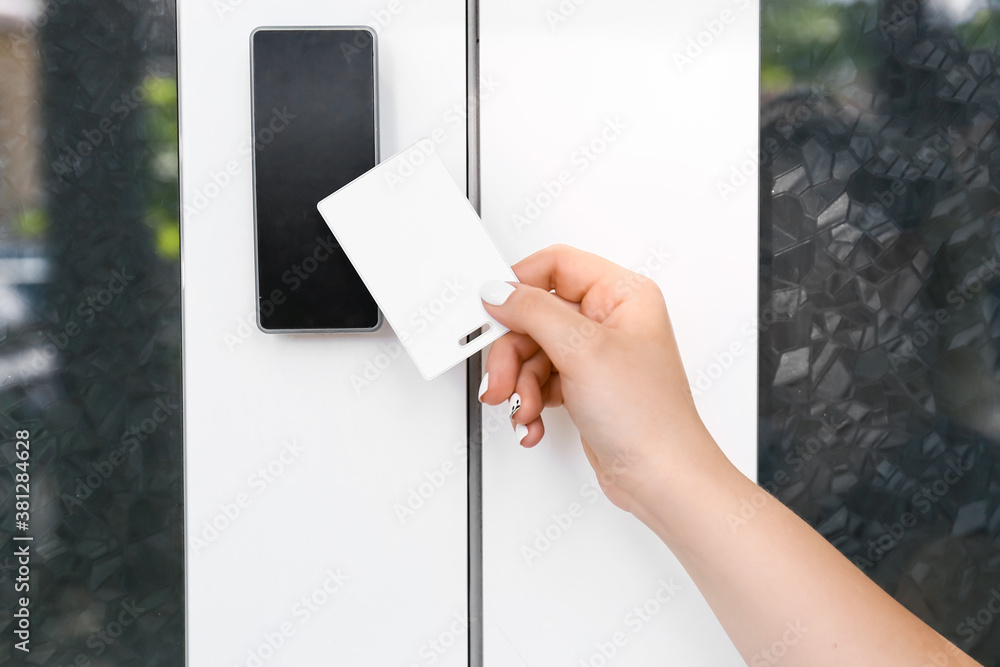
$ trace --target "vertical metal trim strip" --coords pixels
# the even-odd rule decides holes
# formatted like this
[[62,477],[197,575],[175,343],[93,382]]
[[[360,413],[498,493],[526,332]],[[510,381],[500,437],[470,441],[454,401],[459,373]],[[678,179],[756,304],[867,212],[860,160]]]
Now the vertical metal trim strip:
[[[477,395],[482,373],[482,354],[478,352],[467,361],[467,432],[468,454],[467,482],[468,574],[468,667],[484,667],[483,648],[482,491],[482,409]],[[479,32],[479,0],[468,0],[466,9],[467,109],[467,196],[477,213],[481,215],[480,163]]]

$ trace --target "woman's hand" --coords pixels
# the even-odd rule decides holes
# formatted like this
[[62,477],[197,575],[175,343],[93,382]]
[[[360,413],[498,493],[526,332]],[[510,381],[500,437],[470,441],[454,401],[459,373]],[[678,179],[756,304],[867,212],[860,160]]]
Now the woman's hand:
[[556,245],[535,253],[512,267],[521,283],[488,282],[481,291],[488,312],[512,331],[494,343],[488,358],[481,400],[495,406],[517,394],[521,405],[511,417],[522,444],[528,448],[538,443],[544,434],[543,407],[564,405],[580,432],[584,450],[609,500],[629,512],[633,509],[633,496],[653,469],[681,469],[708,455],[721,455],[698,416],[680,358],[664,299],[655,282],[598,256],[568,246]]

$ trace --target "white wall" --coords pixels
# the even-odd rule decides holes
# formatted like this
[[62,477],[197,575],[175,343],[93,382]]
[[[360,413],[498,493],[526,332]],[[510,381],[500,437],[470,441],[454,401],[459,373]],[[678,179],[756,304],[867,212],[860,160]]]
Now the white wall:
[[[726,453],[751,477],[756,467],[756,337],[754,327],[757,277],[757,152],[758,3],[715,0],[697,3],[589,0],[481,0],[483,220],[510,263],[557,241],[581,247],[633,268],[646,267],[664,291],[690,379],[702,388],[697,399],[700,412]],[[487,407],[484,418],[484,617],[486,666],[531,665],[744,665],[696,588],[666,548],[635,519],[611,506],[599,493],[571,423],[547,417],[547,436],[534,450],[520,450],[501,410]],[[588,158],[580,149],[592,141],[600,155]],[[724,355],[735,343],[742,352],[729,360]],[[612,140],[603,148],[599,140],[606,127]],[[666,604],[656,601],[670,597],[670,583],[680,587]],[[563,188],[551,185],[563,173]]]
[[[260,334],[254,323],[253,229],[250,155],[242,150],[250,140],[249,34],[256,26],[326,26],[368,24],[380,30],[382,156],[387,156],[440,127],[449,133],[441,154],[458,184],[465,184],[465,124],[455,111],[465,107],[465,2],[389,2],[385,0],[321,3],[304,0],[179,0],[179,23],[183,228],[189,665],[196,667],[333,664],[394,666],[466,664],[466,576],[465,377],[461,366],[428,384],[403,353],[366,386],[354,385],[369,363],[384,366],[396,340],[388,325],[375,335],[280,336]],[[437,472],[446,480],[414,515],[401,523],[394,508]],[[280,474],[268,481],[254,474],[269,464]],[[214,521],[225,527],[213,540],[204,525]],[[224,517],[242,497],[244,504],[235,520]],[[235,174],[228,183],[217,175],[229,165]],[[288,441],[303,451],[285,450],[285,464],[279,459]],[[314,599],[312,611],[301,599]]]

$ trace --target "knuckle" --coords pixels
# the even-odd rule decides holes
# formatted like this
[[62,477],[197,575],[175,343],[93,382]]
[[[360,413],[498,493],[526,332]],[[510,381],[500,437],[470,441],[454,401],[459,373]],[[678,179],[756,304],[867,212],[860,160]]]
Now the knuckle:
[[533,321],[543,306],[541,299],[547,295],[536,290],[524,289],[518,291],[518,297],[514,305],[514,309],[519,320],[524,321]]

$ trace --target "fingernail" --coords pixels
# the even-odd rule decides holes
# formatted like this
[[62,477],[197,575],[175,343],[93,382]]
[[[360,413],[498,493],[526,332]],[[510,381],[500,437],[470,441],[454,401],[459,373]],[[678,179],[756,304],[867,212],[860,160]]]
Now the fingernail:
[[494,306],[500,306],[504,304],[507,299],[516,289],[507,282],[491,280],[484,283],[480,289],[480,295],[482,300]]
[[521,398],[517,392],[513,393],[508,401],[509,413],[509,418],[513,418],[514,414],[521,408]]
[[528,427],[522,424],[517,424],[515,431],[515,436],[518,440],[519,443],[521,443],[528,433]]
[[488,388],[488,382],[489,376],[488,371],[483,377],[480,384],[478,392],[478,397],[481,403],[484,394]]

